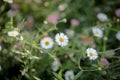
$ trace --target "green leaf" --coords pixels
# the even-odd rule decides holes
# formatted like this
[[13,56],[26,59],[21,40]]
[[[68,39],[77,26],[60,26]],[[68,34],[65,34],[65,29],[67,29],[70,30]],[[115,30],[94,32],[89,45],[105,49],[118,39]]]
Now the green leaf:
[[58,74],[59,79],[62,80],[63,80],[62,75],[62,70],[60,70]]
[[64,80],[62,77],[62,71],[61,69],[58,73],[58,74],[54,72],[53,73],[55,77],[59,80]]
[[83,71],[81,71],[77,73],[75,77],[75,80],[76,80],[82,75]]
[[41,80],[41,79],[35,76],[33,76],[35,80]]
[[58,79],[58,74],[54,72],[53,73],[54,77]]

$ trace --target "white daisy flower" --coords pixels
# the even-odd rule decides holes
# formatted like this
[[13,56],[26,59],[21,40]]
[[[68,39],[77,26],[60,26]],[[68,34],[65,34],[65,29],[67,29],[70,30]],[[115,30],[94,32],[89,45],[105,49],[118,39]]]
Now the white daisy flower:
[[4,0],[4,1],[9,3],[13,3],[13,0]]
[[8,32],[8,36],[15,37],[19,35],[19,32],[15,30],[11,31]]
[[0,52],[2,50],[2,46],[0,44]]
[[74,72],[71,70],[67,71],[65,73],[65,80],[74,80]]
[[49,37],[44,37],[40,42],[42,48],[47,49],[48,49],[52,48],[54,44],[53,40]]
[[108,20],[108,18],[106,14],[104,13],[99,13],[98,12],[97,17],[101,22],[104,22]]
[[63,33],[57,33],[55,37],[55,42],[56,40],[57,44],[61,46],[61,47],[66,46],[67,46],[69,41],[67,36]]
[[52,64],[52,70],[56,72],[60,67],[60,61],[57,59],[55,59]]
[[96,27],[95,27],[91,29],[93,30],[92,31],[94,35],[95,36],[99,38],[102,38],[103,36],[103,32],[100,28]]
[[87,52],[87,56],[88,56],[90,60],[94,60],[98,58],[98,55],[95,49],[91,48],[89,48],[85,51]]
[[116,35],[116,39],[120,40],[120,32],[117,32]]

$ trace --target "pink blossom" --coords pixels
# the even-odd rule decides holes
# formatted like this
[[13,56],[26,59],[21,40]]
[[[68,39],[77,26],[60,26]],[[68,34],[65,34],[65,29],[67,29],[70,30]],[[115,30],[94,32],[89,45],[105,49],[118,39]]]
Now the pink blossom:
[[12,9],[18,9],[19,7],[19,5],[15,3],[14,3],[10,5]]
[[25,27],[30,28],[32,28],[34,25],[34,18],[31,16],[29,16],[25,24]]
[[100,66],[103,67],[107,66],[109,63],[107,59],[105,58],[101,58],[100,61]]
[[46,18],[46,19],[48,23],[55,24],[58,22],[59,18],[60,18],[58,14],[52,14],[50,15]]
[[117,17],[120,17],[120,8],[118,8],[115,12],[115,13]]
[[71,19],[71,21],[70,21],[72,26],[78,26],[80,24],[78,20],[76,19]]
[[109,54],[112,56],[116,55],[115,54],[114,50],[113,52],[112,50]]

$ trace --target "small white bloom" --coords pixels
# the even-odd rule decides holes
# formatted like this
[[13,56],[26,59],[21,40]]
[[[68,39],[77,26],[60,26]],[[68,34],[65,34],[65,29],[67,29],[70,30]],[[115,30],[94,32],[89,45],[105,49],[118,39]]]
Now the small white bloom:
[[120,32],[117,32],[116,35],[116,39],[120,40]]
[[67,19],[65,18],[62,20],[65,24],[67,21]]
[[66,29],[65,31],[68,36],[73,37],[74,35],[74,31],[71,29]]
[[0,44],[0,52],[2,50],[2,46]]
[[49,37],[45,37],[39,42],[41,43],[41,47],[45,49],[49,49],[53,47],[54,43],[52,39]]
[[48,22],[46,20],[42,23],[47,24],[48,24]]
[[60,67],[60,61],[57,59],[55,59],[52,64],[52,70],[56,72]]
[[15,37],[19,35],[19,32],[15,30],[11,31],[8,32],[8,36]]
[[98,58],[98,55],[95,49],[91,48],[89,48],[85,51],[87,52],[87,56],[88,56],[90,60],[94,60]]
[[65,73],[65,80],[74,80],[74,72],[71,70],[67,71]]
[[108,18],[106,14],[104,13],[99,13],[98,12],[97,17],[101,22],[104,22],[108,20]]
[[91,29],[93,30],[92,31],[94,35],[95,36],[99,38],[102,38],[103,36],[103,32],[100,28],[96,27],[95,27]]
[[109,39],[105,36],[103,39],[106,41]]
[[[45,2],[44,5],[44,6],[48,7],[46,6],[49,6],[49,2]],[[40,0],[35,0],[38,1]]]
[[68,42],[68,37],[63,33],[57,33],[55,37],[55,42],[56,40],[57,44],[61,46],[61,47],[66,46],[67,46],[69,41]]
[[59,12],[60,11],[64,11],[67,7],[67,4],[60,4],[58,7]]
[[13,0],[4,0],[4,1],[9,3],[13,3]]

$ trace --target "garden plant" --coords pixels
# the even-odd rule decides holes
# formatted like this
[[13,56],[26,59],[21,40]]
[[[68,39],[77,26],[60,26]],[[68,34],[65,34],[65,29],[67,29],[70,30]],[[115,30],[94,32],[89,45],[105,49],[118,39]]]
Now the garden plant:
[[120,80],[120,0],[0,0],[0,80]]

